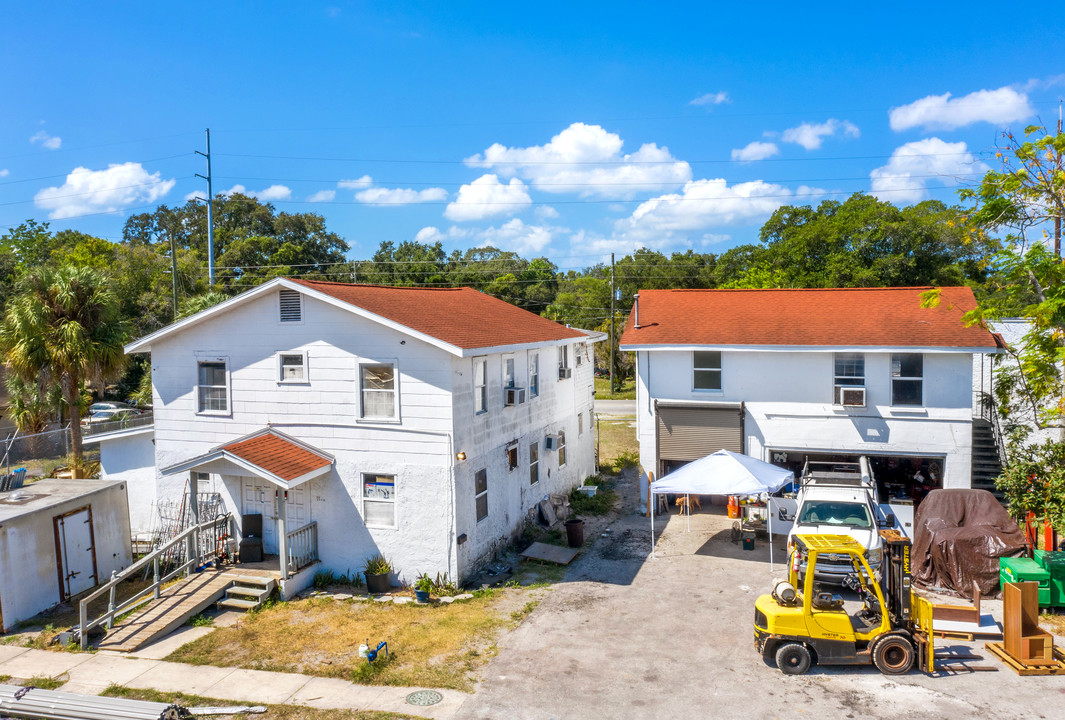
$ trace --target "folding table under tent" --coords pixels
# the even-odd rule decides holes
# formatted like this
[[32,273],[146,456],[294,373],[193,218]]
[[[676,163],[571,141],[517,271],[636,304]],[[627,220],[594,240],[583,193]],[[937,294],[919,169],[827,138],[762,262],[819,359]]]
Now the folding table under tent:
[[[773,566],[772,539],[772,494],[794,479],[794,472],[754,458],[722,449],[712,454],[691,462],[651,483],[650,490],[651,494],[744,495],[755,495],[764,493],[768,494],[767,509],[771,570]],[[652,557],[655,557],[654,514],[655,503],[651,502],[651,525]],[[686,503],[690,516],[690,503]]]

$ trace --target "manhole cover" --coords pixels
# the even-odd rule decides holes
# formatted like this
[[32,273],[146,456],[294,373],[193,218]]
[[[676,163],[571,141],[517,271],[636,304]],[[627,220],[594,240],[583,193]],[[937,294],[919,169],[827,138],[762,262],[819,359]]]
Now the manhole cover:
[[436,704],[442,701],[443,697],[439,692],[428,690],[411,692],[406,698],[406,703],[417,706],[428,706]]

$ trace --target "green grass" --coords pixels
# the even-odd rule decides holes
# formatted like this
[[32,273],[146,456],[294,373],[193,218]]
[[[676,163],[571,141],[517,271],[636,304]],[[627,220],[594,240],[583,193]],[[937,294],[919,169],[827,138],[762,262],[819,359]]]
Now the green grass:
[[636,396],[635,381],[634,377],[618,381],[618,392],[610,393],[610,383],[609,378],[595,378],[594,383],[595,397],[599,399],[622,400],[633,400]]
[[26,685],[45,690],[54,690],[60,687],[66,683],[68,678],[61,676],[54,676],[39,675],[30,678],[26,681]]

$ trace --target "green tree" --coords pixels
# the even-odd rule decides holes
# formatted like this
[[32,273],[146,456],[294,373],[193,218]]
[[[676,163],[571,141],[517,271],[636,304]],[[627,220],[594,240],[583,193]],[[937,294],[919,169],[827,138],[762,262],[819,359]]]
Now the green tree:
[[1059,532],[1065,532],[1065,443],[1047,440],[1041,444],[1014,446],[1010,460],[996,484],[1003,493],[1012,517],[1023,523],[1030,512],[1038,522],[1047,521]]
[[82,440],[80,423],[83,400],[82,387],[88,379],[102,380],[118,375],[124,363],[123,344],[127,336],[126,325],[120,314],[118,301],[100,273],[85,267],[64,266],[56,269],[45,268],[29,273],[20,280],[17,294],[9,303],[0,326],[0,344],[8,368],[24,382],[33,383],[44,374],[49,374],[60,387],[71,418],[72,464],[76,471],[82,466]]

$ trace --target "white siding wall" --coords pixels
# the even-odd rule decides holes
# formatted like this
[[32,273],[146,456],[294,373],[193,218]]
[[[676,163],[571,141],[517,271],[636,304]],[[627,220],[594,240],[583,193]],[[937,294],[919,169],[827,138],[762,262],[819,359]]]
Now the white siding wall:
[[923,408],[891,407],[890,352],[865,352],[865,384],[868,404],[863,408],[844,409],[833,405],[834,353],[826,352],[723,351],[722,356],[722,388],[721,392],[695,391],[692,386],[692,353],[685,351],[638,351],[637,416],[641,461],[644,471],[657,472],[654,400],[746,402],[745,437],[747,454],[768,461],[767,449],[844,451],[857,453],[942,455],[947,458],[944,469],[944,487],[969,487],[971,472],[972,359],[969,353],[928,353],[924,355]]
[[134,533],[151,531],[155,517],[156,483],[154,434],[150,431],[100,439],[100,451],[101,477],[111,480],[121,480],[127,483],[130,527]]
[[[488,412],[474,414],[473,358],[455,358],[452,362],[456,432],[455,452],[466,452],[466,461],[456,464],[456,533],[468,537],[458,548],[459,577],[467,577],[523,526],[530,509],[551,493],[566,493],[594,471],[594,434],[591,417],[593,402],[593,366],[590,342],[580,365],[576,364],[574,343],[569,346],[569,366],[574,371],[570,379],[558,380],[557,348],[550,346],[539,349],[540,395],[516,407],[504,407],[503,368],[503,354],[488,355]],[[480,469],[487,469],[488,491],[488,516],[477,522],[473,475]],[[559,468],[557,451],[544,448],[544,435],[565,432],[567,464]],[[515,353],[516,385],[528,389],[529,352]],[[536,441],[539,448],[539,482],[531,486],[529,480],[529,444]],[[505,451],[510,442],[518,441],[518,467],[511,472]],[[578,412],[583,418],[583,432],[578,433]]]

